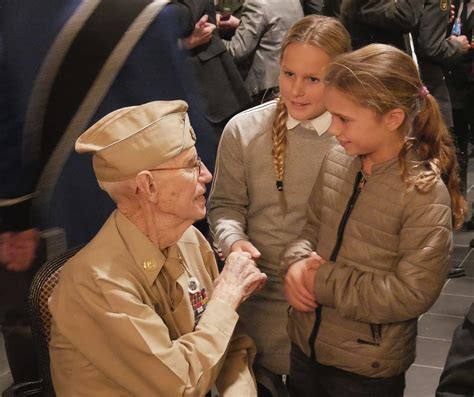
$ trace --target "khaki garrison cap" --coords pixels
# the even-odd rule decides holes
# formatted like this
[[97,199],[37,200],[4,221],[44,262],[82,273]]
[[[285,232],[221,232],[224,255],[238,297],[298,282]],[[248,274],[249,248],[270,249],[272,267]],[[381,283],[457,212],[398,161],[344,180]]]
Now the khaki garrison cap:
[[116,110],[101,119],[82,134],[76,141],[75,148],[78,153],[92,153],[94,170],[98,181],[111,182],[125,180],[136,176],[140,171],[154,168],[178,155],[184,150],[192,147],[195,143],[196,138],[186,113],[188,106],[186,102],[179,100],[173,101],[156,101],[137,106],[128,107]]

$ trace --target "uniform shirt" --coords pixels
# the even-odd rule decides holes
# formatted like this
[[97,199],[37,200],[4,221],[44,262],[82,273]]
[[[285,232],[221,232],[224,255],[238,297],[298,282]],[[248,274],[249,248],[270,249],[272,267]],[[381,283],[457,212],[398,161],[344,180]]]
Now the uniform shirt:
[[94,239],[64,266],[59,283],[52,296],[49,305],[53,318],[50,347],[52,381],[58,396],[204,396],[215,382],[222,396],[256,396],[254,381],[250,369],[253,353],[253,343],[247,336],[233,334],[239,316],[228,304],[210,299],[197,325],[188,292],[189,277],[196,277],[209,298],[212,292],[212,284],[218,273],[213,254],[204,237],[193,227],[189,228],[178,242],[167,250],[167,257],[131,222],[120,211],[115,211]]

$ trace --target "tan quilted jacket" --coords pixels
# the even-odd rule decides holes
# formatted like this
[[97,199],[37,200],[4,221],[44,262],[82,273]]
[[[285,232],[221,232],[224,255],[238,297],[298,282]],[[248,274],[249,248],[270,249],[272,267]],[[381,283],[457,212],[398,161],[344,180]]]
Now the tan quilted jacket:
[[[308,205],[308,222],[297,240],[288,246],[284,253],[284,263],[289,264],[314,250],[328,261],[316,273],[314,290],[321,307],[316,313],[303,313],[291,310],[288,329],[291,340],[321,364],[333,366],[362,375],[373,377],[388,377],[404,372],[414,360],[418,316],[427,311],[439,295],[447,274],[452,241],[450,197],[444,183],[440,181],[426,194],[407,187],[400,177],[400,166],[397,158],[373,167],[371,176],[362,176],[360,159],[345,155],[342,148],[335,148],[325,159]],[[362,184],[356,181],[358,174],[362,179]]]

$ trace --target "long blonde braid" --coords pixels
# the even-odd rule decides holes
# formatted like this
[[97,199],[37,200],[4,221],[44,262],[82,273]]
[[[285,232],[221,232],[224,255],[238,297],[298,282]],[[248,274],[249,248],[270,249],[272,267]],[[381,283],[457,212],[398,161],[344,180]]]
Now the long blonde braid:
[[287,109],[280,97],[277,102],[276,115],[272,127],[272,139],[273,145],[272,152],[273,162],[277,178],[276,182],[276,186],[279,191],[283,191],[284,163],[285,146],[287,141],[286,136],[287,128],[286,123],[288,119],[288,114]]

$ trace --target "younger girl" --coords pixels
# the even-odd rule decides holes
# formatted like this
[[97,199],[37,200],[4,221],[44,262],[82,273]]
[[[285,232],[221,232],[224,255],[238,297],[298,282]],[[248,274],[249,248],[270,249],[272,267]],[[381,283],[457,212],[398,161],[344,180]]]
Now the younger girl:
[[402,396],[405,383],[404,373],[414,360],[418,316],[427,311],[437,298],[446,279],[452,239],[452,225],[460,227],[465,213],[465,203],[459,190],[455,152],[451,138],[442,120],[437,103],[422,84],[416,67],[410,57],[393,47],[374,44],[340,57],[328,67],[324,79],[325,89],[324,104],[334,117],[330,130],[343,146],[328,153],[310,197],[308,209],[308,221],[298,239],[284,250],[284,263],[289,266],[285,280],[285,291],[293,309],[290,315],[289,332],[292,342],[290,384],[291,396]]
[[284,297],[282,271],[279,262],[279,257],[285,245],[296,237],[304,225],[307,200],[316,179],[323,157],[337,142],[327,131],[332,118],[322,103],[322,71],[333,57],[350,50],[350,38],[343,26],[335,19],[318,16],[310,16],[300,20],[293,25],[282,44],[281,53],[281,66],[279,78],[280,98],[249,110],[238,115],[229,122],[223,133],[218,151],[214,184],[211,190],[208,215],[215,245],[222,256],[227,257],[232,251],[245,251],[251,254],[260,268],[268,277],[267,283],[262,291],[247,301],[239,312],[250,334],[257,343],[257,380],[263,379],[258,371],[262,371],[270,377],[288,373],[290,344],[286,330],[288,304]]

